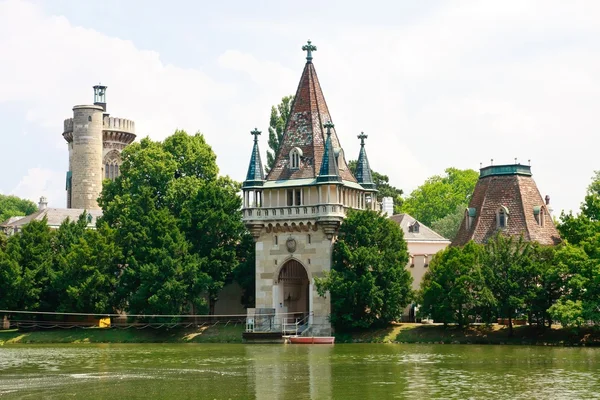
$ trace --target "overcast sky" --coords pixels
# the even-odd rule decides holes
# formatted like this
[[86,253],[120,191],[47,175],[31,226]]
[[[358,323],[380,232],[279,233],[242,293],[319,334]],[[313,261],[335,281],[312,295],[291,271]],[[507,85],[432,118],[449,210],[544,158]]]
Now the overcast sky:
[[550,194],[555,211],[578,210],[594,170],[600,169],[600,1],[511,1],[301,1],[156,1],[0,0],[0,109],[2,162],[0,192],[38,200],[43,193],[53,207],[65,207],[65,176],[68,165],[68,148],[62,136],[63,120],[72,116],[72,106],[93,102],[93,84],[108,84],[107,101],[110,115],[135,120],[138,137],[165,138],[177,128],[203,132],[216,153],[221,172],[239,180],[244,179],[252,147],[251,131],[255,126],[264,132],[259,145],[265,153],[270,107],[286,95],[294,94],[305,62],[301,46],[310,38],[318,48],[313,61],[347,159],[356,159],[359,149],[358,133],[368,133],[367,150],[373,170],[389,175],[392,184],[409,193],[427,178],[449,167],[478,169],[481,165],[531,161],[534,176],[542,195]]

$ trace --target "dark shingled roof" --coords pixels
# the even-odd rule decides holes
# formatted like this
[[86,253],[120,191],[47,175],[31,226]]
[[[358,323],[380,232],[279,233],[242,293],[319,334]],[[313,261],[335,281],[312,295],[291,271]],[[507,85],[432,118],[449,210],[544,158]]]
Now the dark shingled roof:
[[369,163],[364,145],[364,139],[366,139],[366,135],[362,134],[357,137],[361,139],[361,147],[359,155],[357,162],[356,172],[356,176],[358,183],[366,189],[376,189],[372,176],[371,168]]
[[[332,120],[320,86],[313,62],[306,62],[291,108],[290,114],[279,150],[273,167],[265,179],[269,181],[309,178],[316,178],[321,169],[325,147],[326,136],[323,124]],[[344,181],[357,182],[348,167],[341,151],[337,161],[340,176]],[[301,151],[300,169],[291,169],[289,165],[289,152],[297,146]],[[335,129],[332,129],[331,138],[332,147],[336,153],[341,147]]]
[[[530,167],[517,164],[482,168],[468,208],[474,213],[471,225],[468,230],[466,216],[463,220],[456,236],[452,243],[453,246],[461,246],[472,240],[478,243],[485,243],[501,228],[497,228],[496,213],[502,206],[508,210],[507,226],[501,230],[508,235],[523,235],[525,240],[534,241],[546,245],[553,245],[560,242],[560,236],[554,224],[551,216],[547,211],[544,201],[530,172]],[[540,209],[545,211],[543,215],[543,224],[538,223],[536,216]]]
[[[335,182],[341,182],[342,180],[340,176],[336,159],[335,153],[333,149],[330,131],[328,131],[321,167],[317,181],[318,183]],[[327,128],[332,129],[334,124],[330,124]]]
[[264,183],[264,172],[259,149],[258,143],[257,134],[254,139],[254,144],[252,153],[245,181],[243,183],[243,187],[262,186]]

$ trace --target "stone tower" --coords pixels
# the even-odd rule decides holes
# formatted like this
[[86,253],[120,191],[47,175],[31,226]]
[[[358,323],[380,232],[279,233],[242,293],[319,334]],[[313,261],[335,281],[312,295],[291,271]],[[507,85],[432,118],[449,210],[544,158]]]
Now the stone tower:
[[320,297],[315,289],[314,278],[320,277],[331,269],[331,250],[340,226],[349,208],[377,210],[375,189],[371,179],[363,141],[362,159],[363,166],[361,179],[364,185],[359,182],[349,169],[333,123],[312,62],[312,52],[317,49],[310,42],[302,48],[307,52],[306,63],[296,93],[274,166],[265,178],[258,146],[258,129],[251,132],[254,137],[254,145],[247,175],[243,185],[243,217],[256,242],[256,309],[274,310],[277,316],[276,321],[308,319],[315,330],[323,332],[329,331],[330,298]]
[[101,192],[103,179],[113,179],[118,176],[121,163],[121,151],[136,138],[134,122],[126,119],[110,117],[106,108],[106,86],[96,85],[94,89],[94,105],[81,105],[73,107],[73,118],[65,119],[63,136],[68,143],[69,153],[69,167],[66,180],[67,200],[67,208],[85,209],[90,210],[99,208],[97,200]]
[[453,246],[461,246],[472,240],[478,243],[485,243],[498,232],[502,232],[508,235],[523,235],[525,240],[537,242],[544,245],[553,245],[560,242],[560,237],[551,217],[549,206],[549,197],[543,199],[532,176],[531,167],[527,165],[513,164],[509,165],[492,165],[480,169],[480,176],[458,232],[452,243]]

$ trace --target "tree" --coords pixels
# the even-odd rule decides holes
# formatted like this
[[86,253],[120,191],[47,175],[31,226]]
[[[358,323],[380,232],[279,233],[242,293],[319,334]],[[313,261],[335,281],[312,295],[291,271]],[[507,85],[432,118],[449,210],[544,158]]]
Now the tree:
[[173,313],[195,312],[205,306],[204,296],[208,294],[209,308],[212,312],[219,291],[238,263],[236,250],[244,231],[241,215],[241,200],[238,194],[240,185],[227,177],[219,177],[216,156],[201,134],[189,135],[183,131],[177,131],[161,143],[145,138],[140,143],[129,146],[124,150],[120,177],[105,184],[99,203],[104,210],[103,220],[116,230],[115,239],[123,252],[124,268],[119,287],[119,299],[131,309],[145,313]]
[[526,300],[533,296],[527,292],[532,287],[531,282],[532,277],[531,258],[532,246],[530,242],[526,242],[522,236],[516,238],[512,236],[505,236],[500,233],[489,240],[484,249],[483,268],[486,283],[496,300],[498,317],[507,318],[509,323],[509,335],[512,336],[513,330],[513,320],[519,312],[525,311]]
[[[381,204],[383,197],[392,197],[394,202],[394,214],[397,214],[401,212],[401,207],[403,203],[403,197],[402,199],[403,192],[402,190],[390,185],[388,176],[371,170],[373,181],[378,191],[377,196],[377,201]],[[349,160],[348,167],[352,173],[352,174],[356,175],[357,160]]]
[[266,171],[269,172],[274,166],[286,125],[290,115],[291,108],[294,98],[293,94],[282,98],[281,103],[276,106],[272,106],[271,110],[269,126],[269,136],[268,143],[270,150],[267,150],[267,158]]
[[469,242],[462,248],[450,247],[435,255],[428,270],[423,279],[419,296],[421,301],[420,314],[432,317],[436,322],[455,323],[462,327],[475,320],[477,316],[485,315],[487,310],[494,305],[495,301],[493,296],[486,285],[481,265],[482,259],[482,248],[473,242]]
[[436,232],[446,238],[450,240],[454,239],[460,227],[461,222],[464,218],[465,206],[463,205],[458,205],[455,211],[441,218],[436,220],[431,224],[431,228]]
[[425,183],[413,191],[405,200],[402,206],[402,211],[409,214],[427,226],[432,226],[434,222],[448,215],[456,212],[457,207],[461,206],[463,209],[468,205],[479,176],[477,172],[471,169],[461,170],[454,168],[447,168],[444,175],[436,175],[427,179]]
[[35,203],[29,200],[19,198],[19,197],[11,195],[4,195],[0,194],[0,222],[4,222],[6,220],[11,217],[18,216],[25,216],[33,213],[38,209]]
[[385,325],[400,318],[404,309],[412,299],[411,283],[412,279],[405,267],[409,257],[401,228],[395,223],[379,213],[369,210],[351,210],[339,230],[339,236],[333,247],[332,262],[332,270],[322,279],[316,278],[317,292],[323,297],[329,291],[332,309],[330,319],[334,327],[342,331],[360,328],[368,328]]
[[[37,310],[43,307],[44,298],[43,294],[52,278],[53,272],[53,250],[52,245],[54,233],[48,227],[46,217],[39,221],[34,220],[24,226],[19,235],[15,235],[9,238],[5,254],[0,258],[2,281],[0,285],[2,296],[7,298],[6,302],[10,309],[23,310]],[[54,311],[49,309],[45,311]]]
[[600,233],[600,171],[596,171],[592,180],[592,183],[588,186],[585,198],[581,205],[581,211],[579,215],[574,216],[572,212],[567,213],[561,212],[560,221],[558,228],[562,238],[567,240],[569,243],[577,245],[583,241],[594,236],[596,234]]

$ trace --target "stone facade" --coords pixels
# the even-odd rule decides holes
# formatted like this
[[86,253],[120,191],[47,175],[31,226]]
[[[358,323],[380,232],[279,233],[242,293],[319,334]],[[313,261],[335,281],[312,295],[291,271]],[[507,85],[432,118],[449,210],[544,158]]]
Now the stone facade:
[[[104,98],[106,87],[95,86],[95,95],[95,105],[83,105],[73,107],[74,117],[65,120],[63,135],[68,144],[69,154],[69,167],[66,180],[67,200],[67,208],[88,209],[99,209],[97,200],[101,192],[103,179],[113,179],[118,176],[122,161],[120,154],[125,147],[135,140],[135,125],[133,121],[121,118],[110,117],[106,111],[106,105]],[[102,88],[102,97],[98,99],[98,88]]]

